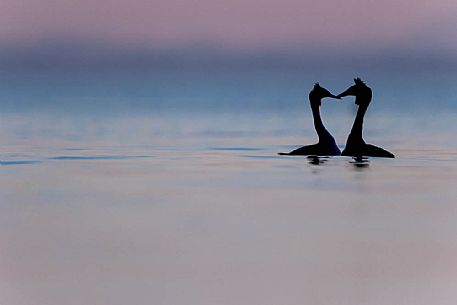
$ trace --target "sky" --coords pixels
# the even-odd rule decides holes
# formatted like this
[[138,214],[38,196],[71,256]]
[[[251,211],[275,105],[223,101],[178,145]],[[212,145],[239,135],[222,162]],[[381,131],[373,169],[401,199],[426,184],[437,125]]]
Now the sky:
[[[377,101],[372,107],[374,113],[398,111],[417,117],[430,111],[430,100],[435,111],[442,109],[455,111],[457,103],[457,18],[457,0],[451,0],[318,0],[45,0],[0,0],[0,105],[2,113],[63,113],[89,115],[161,113],[180,115],[208,113],[264,113],[287,116],[296,115],[299,126],[304,104],[307,112],[307,94],[316,81],[333,92],[340,92],[350,85],[354,77],[361,77],[372,87]],[[328,113],[338,115],[341,105],[324,108]],[[349,121],[353,113],[353,108],[347,108]],[[349,102],[344,107],[355,106]]]
[[100,46],[112,46],[125,49],[180,50],[184,49],[222,50],[230,52],[263,52],[267,51],[286,52],[331,49],[335,52],[349,50],[363,50],[367,52],[388,50],[388,51],[451,54],[457,51],[457,35],[455,35],[457,7],[456,0],[431,1],[427,0],[385,0],[381,1],[365,0],[319,0],[164,0],[78,0],[1,0],[0,5],[0,48],[18,48],[42,46],[52,43],[67,43],[73,41]]
[[415,100],[438,96],[442,103],[453,105],[457,92],[453,89],[457,73],[457,0],[432,1],[428,0],[319,0],[77,0],[0,0],[0,97],[3,109],[36,109],[44,105],[72,109],[99,109],[114,108],[113,104],[132,106],[134,100],[138,109],[163,105],[171,109],[189,107],[209,108],[217,98],[217,108],[224,104],[235,109],[247,100],[254,110],[268,102],[279,110],[284,99],[296,99],[297,108],[302,106],[303,90],[318,80],[329,86],[341,86],[341,79],[351,80],[357,75],[376,85],[380,94],[403,93],[402,97],[386,96],[391,100]]

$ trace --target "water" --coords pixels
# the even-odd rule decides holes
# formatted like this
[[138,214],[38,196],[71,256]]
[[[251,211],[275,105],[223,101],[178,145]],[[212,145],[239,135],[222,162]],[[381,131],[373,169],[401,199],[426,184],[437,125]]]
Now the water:
[[[270,87],[265,95],[253,97],[250,111],[241,111],[246,90],[238,93],[220,109],[214,106],[221,91],[186,98],[197,87],[191,83],[186,93],[165,93],[156,97],[170,102],[156,111],[146,103],[148,94],[145,85],[117,82],[89,88],[60,79],[54,84],[66,84],[56,91],[39,93],[46,80],[28,82],[29,93],[13,88],[1,97],[7,109],[0,118],[0,244],[0,301],[9,305],[36,304],[104,304],[247,304],[349,304],[455,304],[457,300],[457,188],[457,153],[455,115],[451,96],[439,104],[449,106],[424,112],[427,103],[421,100],[416,107],[396,106],[391,97],[379,95],[367,114],[365,135],[368,142],[381,146],[395,153],[396,159],[373,158],[357,160],[347,157],[317,158],[277,156],[278,152],[287,151],[315,141],[308,110],[302,96],[277,100],[275,96],[286,96],[286,85],[268,99],[275,87]],[[352,102],[335,103],[322,106],[324,121],[342,147],[355,114]],[[104,97],[117,84],[120,98]],[[195,108],[183,105],[196,99],[204,101]],[[144,89],[143,94],[128,95],[137,85]],[[288,102],[299,106],[287,110]]]

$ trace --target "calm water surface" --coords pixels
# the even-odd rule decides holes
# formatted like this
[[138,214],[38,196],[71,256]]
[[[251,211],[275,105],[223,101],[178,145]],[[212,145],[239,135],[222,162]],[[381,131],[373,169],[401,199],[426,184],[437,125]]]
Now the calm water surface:
[[[372,119],[366,133],[369,140],[393,151],[398,158],[354,160],[348,157],[316,158],[277,156],[277,152],[286,151],[315,141],[313,131],[297,130],[303,127],[302,117],[280,120],[270,118],[201,119],[146,119],[120,117],[103,120],[88,117],[75,119],[12,115],[3,117],[0,137],[2,142],[0,174],[0,302],[8,305],[115,304],[235,304],[239,305],[316,304],[386,304],[456,304],[457,297],[457,147],[451,140],[455,138],[446,121],[421,129],[422,121],[383,133],[384,127]],[[329,125],[341,145],[351,122],[351,117]]]

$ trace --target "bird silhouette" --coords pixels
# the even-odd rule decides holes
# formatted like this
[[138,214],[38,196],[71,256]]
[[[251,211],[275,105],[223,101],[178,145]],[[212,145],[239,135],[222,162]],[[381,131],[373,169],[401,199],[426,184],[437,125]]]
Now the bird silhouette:
[[315,129],[319,139],[317,144],[305,146],[292,151],[288,153],[278,153],[281,155],[305,155],[328,156],[340,155],[341,151],[336,144],[335,140],[332,135],[328,132],[324,126],[321,118],[320,113],[321,100],[326,97],[332,97],[330,98],[341,99],[331,93],[326,89],[320,86],[317,82],[309,94],[310,107],[311,106],[314,124]]
[[346,146],[341,155],[346,156],[352,156],[356,157],[365,156],[377,157],[394,158],[395,156],[388,151],[376,146],[370,144],[366,144],[362,136],[363,122],[365,114],[372,99],[372,90],[359,78],[355,78],[354,81],[355,85],[351,86],[345,91],[340,94],[336,97],[355,96],[355,104],[358,105],[358,110],[350,133],[347,139]]

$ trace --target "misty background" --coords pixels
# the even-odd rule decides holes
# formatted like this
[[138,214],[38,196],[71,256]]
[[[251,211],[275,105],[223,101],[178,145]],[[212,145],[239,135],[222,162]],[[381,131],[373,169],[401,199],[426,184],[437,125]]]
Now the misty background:
[[[373,88],[374,98],[368,116],[372,127],[382,129],[395,122],[413,122],[418,129],[433,123],[435,128],[445,128],[456,110],[457,50],[456,22],[457,4],[453,1],[345,1],[227,1],[125,1],[121,0],[97,1],[24,1],[4,0],[0,5],[0,104],[4,129],[12,124],[7,119],[14,115],[51,116],[55,123],[58,118],[86,117],[96,120],[127,115],[165,120],[184,129],[197,124],[195,117],[215,118],[221,131],[245,124],[244,130],[262,129],[269,125],[278,132],[287,124],[291,130],[308,126],[312,135],[307,95],[316,81],[336,94],[347,88],[355,77],[361,77]],[[356,107],[348,97],[341,102],[327,101],[322,108],[328,125],[343,137],[348,132]],[[262,117],[262,122],[249,127],[247,121],[255,117]]]

